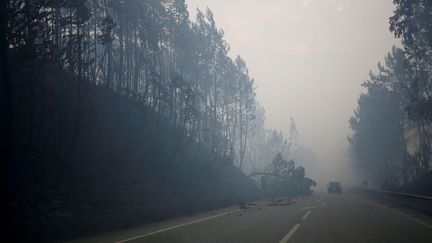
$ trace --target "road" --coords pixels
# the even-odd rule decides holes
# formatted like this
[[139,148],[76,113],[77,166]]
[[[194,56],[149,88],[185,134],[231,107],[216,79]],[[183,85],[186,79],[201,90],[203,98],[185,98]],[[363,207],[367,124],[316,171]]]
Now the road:
[[412,214],[382,205],[363,196],[350,193],[346,193],[339,195],[316,193],[311,196],[293,199],[291,202],[283,201],[276,203],[261,201],[254,206],[244,209],[233,207],[215,211],[189,218],[183,218],[122,231],[104,234],[85,239],[81,239],[73,242],[88,242],[92,243],[107,242],[129,243],[160,242],[164,243],[173,242],[185,243],[190,242],[270,242],[329,242],[333,243],[344,242],[408,242],[423,242],[428,243],[432,242],[432,221],[428,216]]

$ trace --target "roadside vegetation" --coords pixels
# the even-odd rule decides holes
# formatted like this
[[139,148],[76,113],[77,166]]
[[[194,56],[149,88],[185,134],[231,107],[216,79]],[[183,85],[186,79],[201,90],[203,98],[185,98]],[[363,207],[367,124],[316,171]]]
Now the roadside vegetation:
[[274,165],[273,172],[284,178],[270,179],[271,195],[287,194],[291,195],[308,194],[313,183],[305,178],[305,170],[287,161],[289,144],[280,132],[266,130],[264,124],[265,112],[256,99],[254,79],[250,77],[246,63],[240,56],[233,58],[229,56],[229,46],[223,37],[223,31],[217,28],[212,12],[199,10],[195,19],[191,20],[184,0],[155,1],[149,0],[115,1],[55,0],[10,0],[1,2],[1,110],[2,180],[3,215],[8,223],[3,236],[21,242],[52,242],[104,231],[170,218],[257,199],[268,195],[247,174],[266,171]]
[[386,56],[384,62],[378,64],[378,71],[370,73],[370,78],[364,82],[365,92],[358,98],[358,107],[349,122],[354,134],[348,138],[351,145],[350,150],[354,163],[358,168],[359,173],[365,180],[369,180],[372,186],[388,190],[400,190],[432,195],[431,171],[432,167],[432,35],[432,2],[427,0],[410,1],[406,0],[393,0],[396,7],[393,15],[390,19],[390,31],[402,41],[402,47],[393,47],[392,51]]
[[272,173],[254,173],[253,176],[260,176],[259,179],[261,187],[266,194],[271,197],[280,196],[288,196],[309,195],[313,192],[312,187],[316,186],[316,182],[309,178],[305,176],[305,169],[301,166],[296,168],[294,160],[287,160],[283,157],[282,153],[277,153],[274,158],[272,162]]

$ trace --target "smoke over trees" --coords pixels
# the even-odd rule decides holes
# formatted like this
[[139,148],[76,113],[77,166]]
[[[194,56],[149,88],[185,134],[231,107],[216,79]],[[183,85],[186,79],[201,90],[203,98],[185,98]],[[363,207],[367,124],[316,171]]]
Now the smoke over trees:
[[[265,126],[265,111],[256,99],[255,82],[243,57],[231,58],[229,45],[224,38],[224,32],[217,27],[212,11],[197,10],[196,18],[191,20],[185,0],[2,0],[0,30],[1,66],[2,83],[0,97],[2,113],[6,119],[0,119],[2,144],[8,153],[0,153],[5,158],[3,183],[7,200],[7,215],[14,226],[8,229],[8,234],[23,240],[28,239],[43,242],[58,241],[94,230],[107,230],[235,204],[239,201],[251,201],[263,196],[262,192],[246,174],[257,171],[270,164],[276,154],[289,152],[287,141],[278,131],[269,133]],[[304,176],[304,169],[289,172],[295,183],[300,183]]]
[[370,178],[377,185],[389,188],[410,182],[431,171],[432,159],[431,139],[432,135],[432,102],[430,90],[432,83],[432,40],[431,36],[432,12],[432,2],[424,0],[416,1],[395,0],[396,10],[390,20],[390,29],[394,35],[402,40],[403,49],[393,47],[392,51],[387,55],[383,64],[379,63],[377,73],[371,73],[369,79],[362,85],[367,88],[367,92],[361,95],[358,101],[358,107],[350,121],[351,128],[355,133],[349,138],[352,153],[355,157],[359,166],[366,170],[366,177]]
[[[212,12],[208,9],[204,12],[198,10],[196,20],[191,22],[184,0],[161,1],[135,0],[131,1],[39,0],[30,1],[22,0],[7,1],[8,27],[7,36],[9,51],[14,58],[10,62],[10,68],[26,65],[36,71],[41,66],[52,65],[68,72],[76,77],[78,84],[85,82],[91,83],[114,90],[119,95],[128,97],[158,112],[160,120],[168,120],[174,126],[182,129],[185,137],[189,137],[199,143],[205,143],[212,147],[217,157],[226,157],[235,161],[241,169],[244,163],[246,147],[249,135],[252,129],[251,125],[257,105],[254,82],[250,76],[245,62],[239,55],[233,60],[228,56],[229,46],[223,38],[224,32],[217,28]],[[82,95],[81,85],[77,85],[76,96]],[[87,104],[76,103],[78,111]]]

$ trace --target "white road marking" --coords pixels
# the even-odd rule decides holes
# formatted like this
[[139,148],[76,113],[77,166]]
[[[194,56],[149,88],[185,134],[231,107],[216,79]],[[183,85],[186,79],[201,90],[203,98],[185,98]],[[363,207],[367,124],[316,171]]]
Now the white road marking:
[[294,234],[300,226],[300,224],[297,224],[292,227],[294,228],[290,228],[292,229],[281,239],[279,243],[284,243],[288,242],[288,241]]
[[174,229],[189,225],[196,223],[201,222],[212,219],[232,213],[239,211],[241,211],[241,209],[238,209],[227,212],[226,212],[208,217],[185,223],[169,227],[155,231],[140,235],[136,236],[126,239],[114,242],[117,243],[122,243],[131,241],[146,237],[152,235],[160,233]]
[[306,218],[310,215],[311,211],[312,210],[307,211],[306,213],[302,218],[302,220],[306,220]]
[[407,214],[397,210],[388,208],[388,207],[370,199],[365,199],[373,203],[386,210],[388,210],[394,213],[407,218],[411,220],[429,228],[432,228],[432,225],[423,221],[413,217]]
[[420,224],[429,228],[432,228],[432,225],[423,221],[413,217],[405,213],[398,211],[399,210],[390,209],[387,207],[378,203],[379,206],[394,213],[409,219]]
[[305,207],[301,208],[301,210],[306,210],[318,208],[326,205],[326,203],[322,203],[320,204],[315,206]]
[[394,210],[390,210],[393,212],[412,220],[427,227],[432,228],[432,225],[427,223],[423,221],[408,215],[399,211]]

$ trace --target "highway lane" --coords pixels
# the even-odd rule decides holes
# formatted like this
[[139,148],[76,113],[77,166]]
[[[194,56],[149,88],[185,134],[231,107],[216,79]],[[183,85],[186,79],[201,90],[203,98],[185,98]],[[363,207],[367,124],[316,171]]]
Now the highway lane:
[[344,194],[342,195],[327,195],[324,199],[326,206],[322,208],[316,208],[291,239],[291,242],[306,242],[310,243],[317,242],[400,242],[412,243],[410,242],[432,242],[432,225],[399,211],[387,207],[376,202],[360,196],[352,194]]
[[233,207],[214,211],[191,218],[183,218],[137,228],[99,235],[91,238],[81,239],[73,242],[121,242],[128,243],[151,242],[243,242],[361,242],[432,242],[432,226],[428,222],[384,206],[362,196],[346,193],[339,195],[328,195],[324,193],[315,193],[313,196],[293,199],[292,204],[287,205],[285,200],[276,205],[265,201],[258,202],[258,204],[247,209],[240,209]]

